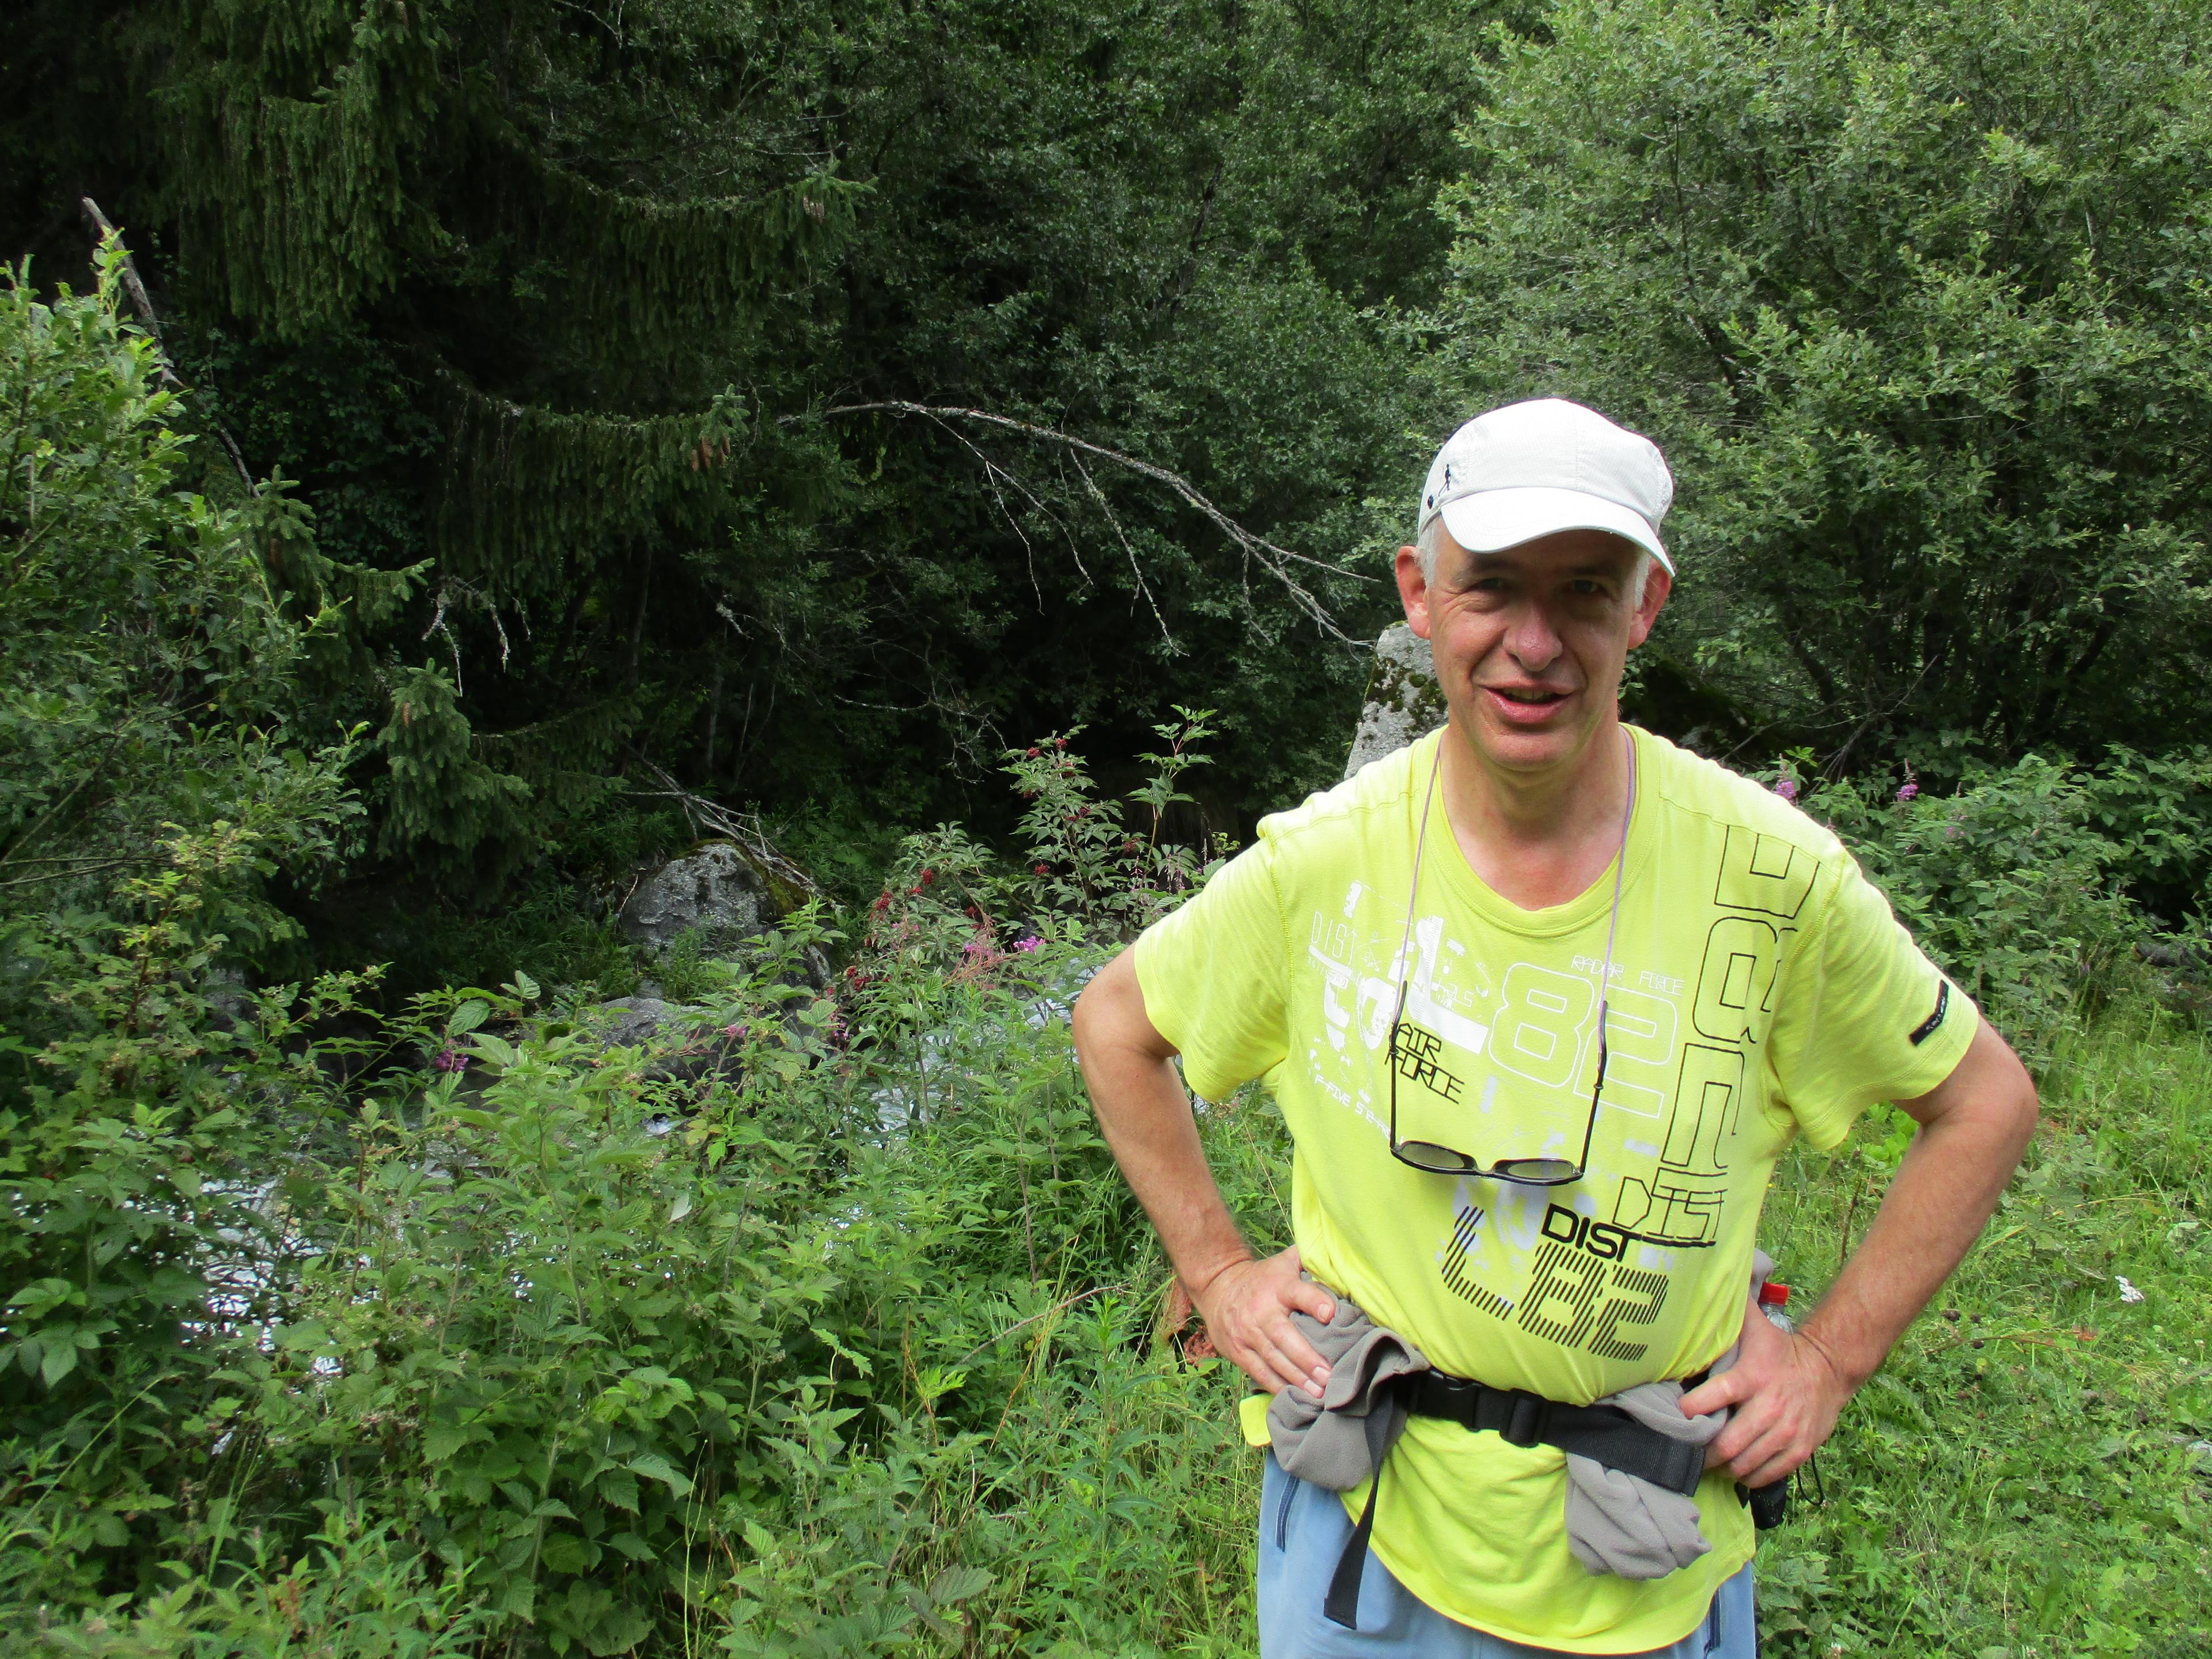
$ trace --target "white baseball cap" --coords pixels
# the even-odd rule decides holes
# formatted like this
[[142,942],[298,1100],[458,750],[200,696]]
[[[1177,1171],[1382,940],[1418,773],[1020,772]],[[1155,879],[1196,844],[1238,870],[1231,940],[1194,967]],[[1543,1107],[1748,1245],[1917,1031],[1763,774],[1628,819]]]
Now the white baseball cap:
[[1554,398],[1516,403],[1488,411],[1465,423],[1447,440],[1432,462],[1424,489],[1417,538],[1440,514],[1453,540],[1469,551],[1492,552],[1557,532],[1581,528],[1610,532],[1649,550],[1672,576],[1674,568],[1656,529],[1673,502],[1673,479],[1658,447],[1582,404]]

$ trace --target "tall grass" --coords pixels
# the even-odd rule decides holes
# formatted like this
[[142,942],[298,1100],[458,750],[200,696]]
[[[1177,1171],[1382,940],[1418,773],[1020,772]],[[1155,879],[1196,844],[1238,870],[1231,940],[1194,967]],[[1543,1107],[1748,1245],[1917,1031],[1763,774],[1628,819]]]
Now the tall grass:
[[[2107,1653],[2212,1654],[2212,1266],[2203,1180],[2212,1144],[2212,1055],[2203,1031],[2139,1002],[2062,1040],[2043,1079],[2045,1121],[1981,1245],[1847,1411],[1820,1463],[1828,1501],[1799,1504],[1792,1522],[1764,1539],[1759,1559],[1763,1636],[1775,1654],[1943,1654],[1988,1659]],[[1881,1114],[1832,1159],[1793,1152],[1778,1170],[1763,1235],[1784,1279],[1820,1289],[1867,1222],[1904,1143],[1901,1115]]]

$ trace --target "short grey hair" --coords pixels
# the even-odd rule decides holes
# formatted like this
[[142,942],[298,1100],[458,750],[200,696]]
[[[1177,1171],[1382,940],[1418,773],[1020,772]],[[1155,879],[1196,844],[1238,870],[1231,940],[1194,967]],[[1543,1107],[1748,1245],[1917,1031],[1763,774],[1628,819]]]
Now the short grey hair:
[[1433,581],[1441,550],[1441,538],[1444,529],[1442,514],[1438,513],[1429,519],[1418,532],[1415,545],[1425,581]]
[[[1434,580],[1445,529],[1442,513],[1431,516],[1418,532],[1414,544],[1425,583]],[[1656,562],[1655,556],[1648,550],[1638,546],[1637,561],[1628,587],[1640,606]]]

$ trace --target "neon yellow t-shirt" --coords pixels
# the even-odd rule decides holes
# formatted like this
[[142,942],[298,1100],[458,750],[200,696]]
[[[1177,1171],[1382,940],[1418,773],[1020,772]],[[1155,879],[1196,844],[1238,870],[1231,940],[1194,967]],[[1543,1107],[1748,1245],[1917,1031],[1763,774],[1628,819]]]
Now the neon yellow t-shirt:
[[[1607,1076],[1585,1179],[1548,1190],[1417,1171],[1389,1156],[1387,1052],[1420,807],[1440,732],[1370,765],[1339,788],[1261,822],[1258,841],[1137,943],[1135,964],[1150,1019],[1181,1052],[1188,1086],[1210,1101],[1264,1077],[1293,1135],[1292,1228],[1308,1268],[1450,1372],[1575,1403],[1708,1366],[1736,1336],[1759,1210],[1775,1160],[1795,1132],[1832,1148],[1869,1103],[1922,1095],[1948,1077],[1965,1052],[1979,1016],[1922,954],[1833,836],[1773,793],[1632,727],[1638,778],[1608,996]],[[1567,904],[1525,912],[1484,886],[1457,849],[1439,792],[1432,808],[1411,946],[1398,1101],[1400,1136],[1438,1140],[1480,1158],[1579,1154],[1597,1067],[1596,1015],[1613,870]],[[1633,1653],[1676,1642],[1699,1623],[1717,1586],[1752,1556],[1753,1524],[1726,1475],[1709,1476],[1697,1495],[1710,1553],[1665,1578],[1640,1582],[1587,1573],[1565,1545],[1562,1454],[1415,1417],[1389,1463],[1372,1547],[1410,1591],[1455,1620],[1523,1644],[1592,1654]]]

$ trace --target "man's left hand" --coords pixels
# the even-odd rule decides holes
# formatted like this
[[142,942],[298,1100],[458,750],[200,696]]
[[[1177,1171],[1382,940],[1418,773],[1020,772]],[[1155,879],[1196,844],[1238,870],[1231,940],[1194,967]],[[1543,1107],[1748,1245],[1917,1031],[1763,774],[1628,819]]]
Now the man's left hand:
[[1730,1407],[1735,1412],[1724,1431],[1707,1447],[1706,1468],[1724,1468],[1747,1487],[1759,1488],[1779,1481],[1809,1458],[1828,1437],[1852,1389],[1817,1341],[1801,1332],[1784,1334],[1749,1303],[1736,1364],[1682,1396],[1681,1409],[1692,1417]]

